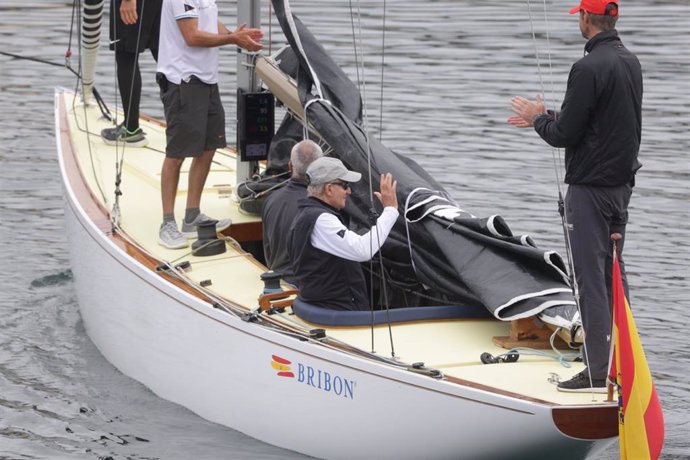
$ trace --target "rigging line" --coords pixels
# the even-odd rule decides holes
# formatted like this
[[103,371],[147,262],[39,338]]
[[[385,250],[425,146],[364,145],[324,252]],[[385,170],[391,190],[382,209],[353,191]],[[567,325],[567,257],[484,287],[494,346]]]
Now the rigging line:
[[[565,203],[563,197],[559,165],[564,164],[561,155],[561,148],[552,149],[552,155],[555,155],[554,164],[559,201],[559,212],[561,216],[564,234],[564,238],[567,258],[571,277],[570,279],[579,314],[580,313],[579,294],[579,288],[577,284],[572,253],[572,247],[568,230],[568,226]],[[546,31],[546,37],[547,53],[551,88],[552,108],[555,120],[558,118],[558,113],[556,108],[553,69],[551,54],[548,14],[545,1],[543,1],[544,16]]]
[[[367,170],[369,189],[369,199],[372,209],[374,204],[374,198],[372,181],[371,150],[369,136],[367,130],[367,122],[368,124],[365,73],[364,52],[362,40],[361,13],[360,4],[359,0],[357,0],[357,15],[358,33],[355,31],[354,20],[355,13],[352,6],[352,0],[349,1],[353,41],[353,47],[355,55],[355,64],[357,76],[358,86],[362,99],[361,103],[362,117],[362,125],[361,130],[366,140],[367,158]],[[357,36],[359,36],[359,49],[361,49],[361,60],[359,56],[357,42]],[[370,254],[373,250],[373,245],[370,244]],[[360,73],[360,64],[361,66],[361,76]]]
[[[366,78],[365,55],[363,41],[363,30],[361,20],[361,5],[360,0],[357,0],[357,12],[358,34],[361,59],[362,75],[362,94],[363,122],[363,126],[365,133],[368,132],[368,113],[367,106],[368,101],[366,89]],[[369,150],[369,138],[367,134],[366,138],[367,140],[367,147]]]
[[379,131],[379,140],[382,141],[383,139],[383,117],[384,112],[383,108],[384,100],[384,84],[385,56],[386,18],[386,12],[387,10],[386,5],[386,0],[384,0],[383,5],[382,30],[381,58],[381,71],[380,94],[380,108]]
[[353,50],[354,54],[355,62],[355,67],[357,79],[357,86],[361,94],[361,80],[359,70],[359,59],[357,46],[356,41],[356,35],[354,21],[354,13],[353,9],[352,0],[349,0],[350,18],[352,33]]
[[[372,179],[372,153],[368,129],[368,118],[366,84],[365,66],[362,25],[361,22],[361,5],[359,0],[357,0],[357,18],[359,45],[361,59],[356,63],[357,69],[361,64],[361,82],[362,110],[362,132],[366,140],[367,158],[367,169],[369,188],[369,200],[372,208],[374,204],[374,197]],[[356,37],[352,37],[355,44],[355,49],[357,49],[356,41]],[[352,17],[351,21],[354,25],[354,20]],[[359,69],[358,71],[358,80],[359,78]]]
[[[546,31],[546,39],[547,53],[549,72],[550,81],[551,89],[551,100],[552,109],[556,114],[555,94],[554,81],[552,60],[552,56],[550,42],[550,29],[547,10],[546,7],[546,1],[543,2],[544,14],[545,25]],[[558,150],[560,154],[560,149],[558,149]]]
[[[98,175],[96,174],[94,157],[90,139],[90,132],[88,128],[88,120],[87,107],[84,98],[84,85],[82,77],[81,79],[82,69],[82,58],[81,45],[78,60],[78,71],[72,103],[72,108],[77,126],[79,126],[78,120],[76,116],[76,102],[79,92],[79,86],[81,83],[82,95],[82,99],[81,103],[84,115],[85,128],[82,130],[86,132],[88,150],[89,152],[90,165],[95,182],[104,204],[107,204],[107,199],[99,180]],[[73,14],[71,28],[72,29],[76,20],[78,29],[81,30],[81,15]],[[81,11],[81,0],[74,0],[73,5],[73,11],[78,8]],[[71,47],[71,41],[72,37],[70,35],[70,42],[69,46]]]
[[[129,94],[129,98],[127,110],[127,114],[125,118],[125,129],[129,123],[129,118],[131,114],[132,96],[133,91],[134,87],[134,82],[138,66],[139,57],[140,53],[139,50],[141,35],[142,28],[144,20],[145,8],[146,0],[141,0],[141,15],[138,19],[139,25],[138,23],[136,46],[134,68],[133,66],[132,73],[130,83]],[[124,145],[123,147],[123,156],[124,154]]]
[[[363,36],[361,20],[361,5],[359,0],[357,0],[357,18],[359,45],[361,59],[356,64],[357,69],[361,65],[361,91],[362,101],[362,132],[365,138],[366,144],[367,166],[367,170],[369,189],[369,198],[370,204],[373,209],[374,203],[374,199],[372,175],[372,152],[368,130],[368,114],[367,105],[366,82],[364,51],[363,41],[362,36]],[[370,244],[370,253],[373,258],[373,245]],[[353,41],[357,50],[356,39],[357,37],[353,36]],[[354,25],[354,17],[350,20]],[[359,69],[358,71],[358,80],[359,78]],[[355,34],[354,29],[352,34]]]
[[[562,160],[559,147],[558,149],[551,147],[552,156],[558,194],[558,204],[564,238],[564,242],[570,277],[570,281],[578,311],[581,315],[580,309],[579,296],[579,288],[577,284],[572,253],[572,246],[570,241],[569,226],[567,221],[566,212],[561,183],[560,171],[559,166]],[[546,33],[547,53],[551,80],[553,111],[554,117],[557,118],[558,114],[555,107],[555,93],[553,79],[553,68],[551,59],[550,38],[548,16],[545,0],[543,2]],[[537,57],[538,75],[539,73],[542,94],[545,94],[545,90],[542,75],[541,66],[539,60],[532,16],[530,0],[527,0],[530,22],[535,50]]]
[[0,51],[0,54],[16,59],[23,60],[27,60],[45,64],[53,66],[65,68],[75,75],[75,76],[79,77],[79,73],[76,71],[67,63],[62,64],[53,62],[39,58],[24,56],[4,51]]
[[[362,131],[366,142],[367,168],[369,191],[369,200],[372,211],[374,208],[374,201],[372,163],[372,151],[368,129],[368,118],[366,84],[366,78],[363,39],[363,31],[361,19],[361,2],[357,0],[357,34],[354,29],[354,13],[352,9],[352,0],[350,0],[351,23],[353,30],[353,40],[355,55],[357,57],[357,37],[359,40],[359,46],[361,59],[356,59],[356,64],[358,79],[360,81],[359,67],[361,67],[362,114],[363,116]],[[386,311],[392,357],[395,357],[395,353],[392,330],[389,313],[390,306],[388,299],[388,295],[385,284],[381,285],[384,298],[384,304]],[[370,298],[370,305],[372,322],[371,325],[371,338],[372,352],[374,349],[374,313],[373,292]],[[374,240],[374,236],[370,231],[370,237],[369,241],[370,249],[370,269],[373,273]],[[378,225],[376,228],[376,235],[379,251],[381,251],[381,243]],[[382,261],[380,258],[379,262],[381,270],[383,268]]]
[[[379,286],[383,295],[383,305],[385,309],[391,349],[391,356],[395,359],[395,350],[390,317],[390,305],[384,271],[385,267],[383,261],[382,246],[380,228],[376,223],[369,232],[370,254],[370,259],[369,263],[370,267],[370,303],[371,315],[372,353],[374,350],[374,313],[373,290],[373,279],[374,275],[373,264],[374,251],[373,248],[375,235],[378,248],[378,263],[381,274]],[[373,220],[374,214],[373,206],[371,215]],[[375,232],[372,231],[375,227]]]
[[[362,77],[360,74],[360,62],[357,41],[357,33],[355,27],[355,13],[353,9],[353,4],[352,0],[349,0],[350,20],[352,35],[352,43],[355,62],[355,68],[358,91],[362,94]],[[374,318],[373,301],[373,289],[370,293],[370,305],[372,324],[373,325]],[[369,180],[369,188],[370,200],[373,205],[373,191],[371,185],[371,180]],[[373,352],[374,346],[374,342],[373,327],[371,333],[371,347]],[[373,251],[373,242],[370,238],[370,255]],[[370,271],[372,267],[372,262],[370,259]],[[366,136],[365,129],[362,133]],[[371,179],[371,175],[369,175],[369,179]],[[374,286],[371,283],[370,286]]]
[[[118,12],[111,9],[110,13],[110,18],[111,22],[110,27],[113,32],[113,36],[110,45],[113,46],[114,55],[113,62],[113,86],[115,89],[116,93],[119,93],[119,86],[117,76],[117,44],[119,41],[118,35],[117,18]],[[118,168],[119,147],[117,139],[117,131],[116,133],[115,158],[115,181],[116,185],[115,192],[115,200],[112,207],[111,218],[113,225],[119,227],[120,217],[119,199],[117,193],[119,191]],[[114,126],[117,127],[119,115],[118,107],[119,99],[116,94],[114,107],[115,115],[112,121]],[[114,7],[117,2],[113,1],[109,4]]]
[[[553,69],[551,55],[548,15],[545,0],[543,3],[544,8],[545,34],[546,44],[547,48],[546,53],[548,61],[551,90],[550,96],[551,96],[552,111],[557,118],[557,111],[555,105],[555,95]],[[559,199],[562,199],[562,192],[560,172],[559,166],[561,162],[560,148],[551,147],[552,156],[554,160],[554,170],[556,178],[556,184],[559,194]],[[545,87],[542,78],[541,66],[538,60],[538,67],[540,79],[541,90],[543,97],[545,94]],[[536,38],[533,31],[533,40],[535,44],[535,51],[536,49]]]
[[[573,259],[569,228],[570,226],[567,220],[565,202],[563,198],[560,175],[559,174],[559,164],[561,160],[560,149],[555,149],[551,148],[555,172],[558,194],[559,213],[561,217],[562,226],[567,259],[570,272],[570,280],[576,306],[580,318],[582,318],[582,313],[578,286]],[[553,87],[553,71],[551,61],[550,40],[548,20],[548,14],[546,6],[546,0],[543,0],[544,16],[546,31],[547,52],[549,57],[549,65],[551,78],[552,92],[552,101],[555,97]],[[537,48],[531,12],[531,7],[530,0],[527,0],[528,11],[537,60],[538,69],[542,90],[542,94],[544,94],[544,88],[541,76],[541,66],[539,65]],[[585,330],[585,336],[583,340],[585,355],[587,355],[587,339]],[[587,366],[588,375],[590,384],[592,386],[592,379],[590,367]],[[558,114],[553,101],[553,115],[557,119]]]
[[[139,49],[141,41],[141,33],[144,21],[145,7],[146,0],[141,0],[141,13],[138,20],[137,36],[135,50],[135,58],[130,81],[129,93],[127,110],[124,122],[123,128],[127,133],[131,114],[132,103],[135,79],[138,68],[139,55],[140,55]],[[116,132],[115,140],[116,144],[115,148],[116,152],[115,177],[115,188],[114,192],[115,198],[113,206],[113,214],[115,218],[119,219],[120,215],[119,209],[119,198],[122,194],[120,186],[122,182],[122,172],[127,144],[126,142],[120,142]],[[119,12],[111,12],[114,25],[116,25],[115,18]],[[117,85],[115,86],[118,91],[123,90]],[[115,58],[116,68],[117,73],[117,58]],[[117,50],[115,50],[115,57],[117,54]]]
[[[575,277],[567,220],[565,216],[565,208],[561,184],[559,165],[561,161],[560,149],[556,149],[551,146],[551,151],[558,194],[558,198],[559,212],[564,235],[564,241],[568,266],[570,270],[570,281],[579,311],[579,293]],[[535,31],[530,0],[526,0],[532,37],[534,48],[541,91],[542,95],[545,94],[545,90]],[[548,14],[546,8],[546,4],[544,0],[544,11],[545,23],[547,28],[546,32],[547,50],[551,78],[552,92],[552,100],[554,99],[553,78],[553,72],[551,63],[550,38],[548,27]],[[557,118],[557,113],[554,107],[553,113]]]

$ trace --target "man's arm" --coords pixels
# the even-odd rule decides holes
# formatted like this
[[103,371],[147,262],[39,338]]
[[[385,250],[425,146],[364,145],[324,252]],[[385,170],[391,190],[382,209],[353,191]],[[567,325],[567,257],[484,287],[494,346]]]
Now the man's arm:
[[198,19],[194,18],[183,18],[176,21],[187,45],[191,47],[217,47],[225,45],[232,44],[249,51],[259,51],[264,47],[258,41],[264,36],[260,29],[248,28],[243,24],[233,32],[228,32],[227,28],[219,23],[219,33],[217,34],[201,31],[198,28]]
[[399,215],[398,210],[392,207],[385,207],[375,226],[374,226],[365,235],[360,235],[347,229],[333,214],[325,213],[319,216],[316,222],[312,233],[311,242],[314,247],[341,258],[359,262],[364,262],[370,260],[383,244],[388,236]]
[[588,68],[576,63],[571,70],[566,91],[560,113],[556,116],[545,116],[537,117],[534,121],[534,128],[541,138],[553,147],[571,147],[578,143],[587,130],[596,106],[596,79],[594,73]]

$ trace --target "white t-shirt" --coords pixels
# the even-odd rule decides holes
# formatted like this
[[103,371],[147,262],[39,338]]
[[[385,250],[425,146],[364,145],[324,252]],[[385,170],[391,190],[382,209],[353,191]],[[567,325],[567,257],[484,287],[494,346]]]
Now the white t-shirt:
[[219,53],[219,47],[191,47],[187,45],[177,23],[180,20],[198,19],[198,30],[218,34],[218,10],[215,0],[164,0],[162,6],[157,71],[163,73],[170,82],[178,84],[192,76],[195,76],[205,83],[213,84],[218,82]]
[[388,236],[399,215],[398,209],[391,207],[385,207],[374,226],[365,235],[360,235],[347,229],[334,214],[326,213],[319,215],[313,229],[310,241],[314,247],[328,253],[351,261],[362,262],[370,260],[378,251]]

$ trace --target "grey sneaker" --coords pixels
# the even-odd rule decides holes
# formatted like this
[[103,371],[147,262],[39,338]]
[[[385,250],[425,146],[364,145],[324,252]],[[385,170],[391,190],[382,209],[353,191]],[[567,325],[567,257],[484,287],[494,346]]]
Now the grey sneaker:
[[231,219],[223,219],[219,220],[211,218],[202,213],[200,213],[191,223],[187,223],[184,219],[182,225],[181,232],[184,236],[189,238],[193,238],[197,236],[197,225],[204,222],[211,221],[216,221],[216,231],[220,232],[228,228],[231,224]]
[[173,221],[166,221],[161,224],[159,231],[159,244],[169,249],[181,249],[189,246],[187,239],[179,230],[176,223]]
[[599,393],[607,393],[606,379],[592,379],[591,383],[586,369],[571,378],[570,380],[560,382],[557,386],[558,391],[564,392]]
[[143,147],[148,144],[148,140],[140,127],[133,132],[129,132],[122,123],[116,127],[103,129],[101,132],[101,136],[105,144],[110,145],[120,145],[124,144],[131,147]]

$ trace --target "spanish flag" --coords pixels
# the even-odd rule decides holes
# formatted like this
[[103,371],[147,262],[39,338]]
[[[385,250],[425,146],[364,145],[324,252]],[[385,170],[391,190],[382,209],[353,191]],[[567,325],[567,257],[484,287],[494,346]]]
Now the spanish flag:
[[621,459],[658,459],[663,446],[664,436],[664,423],[662,410],[628,302],[624,290],[618,258],[614,252],[612,291],[613,317],[613,331],[609,378],[618,391],[619,413],[619,438]]

